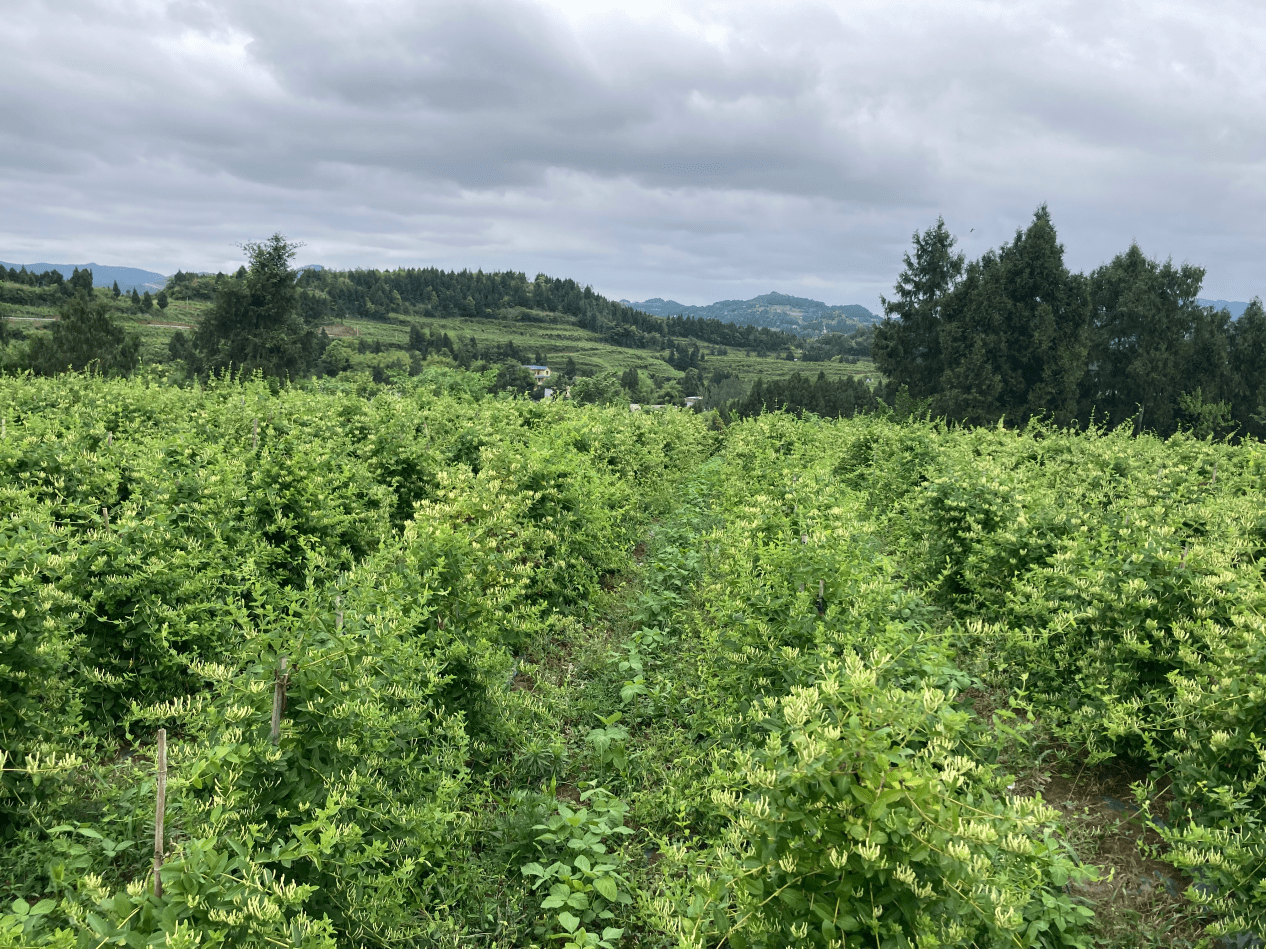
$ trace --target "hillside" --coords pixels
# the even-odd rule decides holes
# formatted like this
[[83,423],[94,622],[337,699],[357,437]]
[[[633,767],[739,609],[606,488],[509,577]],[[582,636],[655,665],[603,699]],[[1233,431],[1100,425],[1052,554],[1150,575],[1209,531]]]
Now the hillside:
[[[530,283],[520,274],[447,273],[438,271],[342,272],[309,268],[299,280],[300,304],[308,324],[331,339],[317,371],[321,376],[368,371],[378,382],[416,374],[425,363],[438,361],[476,369],[513,363],[545,362],[557,373],[574,377],[639,374],[637,401],[653,403],[695,395],[730,400],[743,397],[755,382],[787,378],[796,370],[834,380],[872,376],[867,335],[852,338],[832,335],[807,340],[769,329],[695,318],[658,318],[607,300],[571,282],[540,277]],[[179,331],[190,335],[213,304],[217,281],[234,280],[232,276],[179,273],[167,280],[168,307],[145,310],[98,287],[97,296],[108,303],[112,316],[140,338],[142,364],[172,364],[171,346]],[[68,300],[64,287],[0,283],[0,313],[16,340],[0,348],[0,367],[21,368],[16,354],[30,336],[47,330]]]
[[825,332],[850,333],[861,327],[877,323],[881,318],[863,306],[857,305],[832,306],[819,301],[773,292],[747,300],[727,300],[701,306],[691,306],[659,298],[637,302],[621,301],[638,310],[662,317],[685,316],[774,329],[804,337],[821,335]]

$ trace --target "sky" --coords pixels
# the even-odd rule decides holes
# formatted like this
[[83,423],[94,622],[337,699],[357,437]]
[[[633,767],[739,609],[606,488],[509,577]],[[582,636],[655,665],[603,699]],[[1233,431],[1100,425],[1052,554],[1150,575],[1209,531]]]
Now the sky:
[[1009,240],[1046,203],[1073,270],[1090,270],[1137,242],[1148,256],[1206,267],[1204,297],[1244,300],[1266,292],[1266,4],[1256,1],[981,0],[717,3],[352,0],[6,0],[0,15],[0,260],[131,265],[163,272],[237,269],[242,243],[279,232],[305,244],[296,261],[340,268],[419,266],[522,271],[575,279],[612,298],[666,297],[689,305],[780,292],[875,309],[894,283],[913,234],[943,218],[970,258]]

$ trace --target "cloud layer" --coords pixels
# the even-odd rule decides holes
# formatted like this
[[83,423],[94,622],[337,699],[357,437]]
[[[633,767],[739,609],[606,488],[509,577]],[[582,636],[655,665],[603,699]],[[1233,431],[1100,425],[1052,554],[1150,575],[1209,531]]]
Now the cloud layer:
[[0,134],[0,257],[104,261],[164,270],[234,268],[241,258],[233,243],[281,232],[307,243],[302,258],[335,266],[437,265],[570,275],[616,297],[665,296],[692,303],[781,291],[873,306],[892,283],[912,232],[943,215],[973,256],[1007,239],[1046,201],[1075,268],[1092,268],[1137,240],[1147,253],[1207,267],[1206,295],[1235,299],[1266,293],[1266,108],[1266,10],[1256,3],[990,2],[610,5],[477,0],[457,3],[203,0],[14,0],[0,29],[0,74],[7,112]]

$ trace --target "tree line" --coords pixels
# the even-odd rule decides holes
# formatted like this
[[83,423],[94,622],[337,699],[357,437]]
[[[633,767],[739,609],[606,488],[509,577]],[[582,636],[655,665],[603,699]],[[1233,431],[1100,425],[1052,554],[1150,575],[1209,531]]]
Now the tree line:
[[877,369],[888,378],[882,394],[892,403],[900,393],[934,415],[965,423],[1020,425],[1041,417],[1063,426],[1117,425],[1132,419],[1136,429],[1167,435],[1183,429],[1202,436],[1233,433],[1266,437],[1266,314],[1257,298],[1239,318],[1196,302],[1206,272],[1199,266],[1149,259],[1136,244],[1088,274],[1070,272],[1047,207],[1042,206],[1013,240],[969,263],[943,221],[915,236],[891,299],[883,299],[885,319],[874,331],[873,354]]

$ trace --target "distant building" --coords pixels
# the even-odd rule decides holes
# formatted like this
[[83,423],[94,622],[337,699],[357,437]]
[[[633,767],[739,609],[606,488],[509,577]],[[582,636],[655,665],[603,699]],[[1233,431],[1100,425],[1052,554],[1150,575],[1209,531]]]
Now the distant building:
[[641,410],[641,405],[636,403],[630,403],[630,412],[637,412]]
[[551,374],[550,370],[547,366],[535,365],[525,365],[524,367],[533,373],[535,380],[538,385],[542,383],[549,378]]
[[693,408],[695,404],[702,400],[702,397],[696,396],[689,396],[684,399],[685,406],[688,408]]

